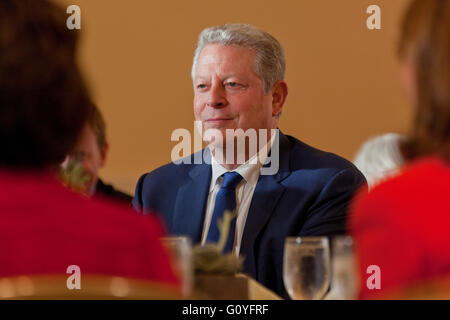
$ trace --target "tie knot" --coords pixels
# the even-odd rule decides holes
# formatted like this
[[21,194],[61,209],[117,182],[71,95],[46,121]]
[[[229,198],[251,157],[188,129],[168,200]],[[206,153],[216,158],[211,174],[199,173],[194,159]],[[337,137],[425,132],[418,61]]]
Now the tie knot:
[[230,189],[235,189],[236,187],[242,179],[242,177],[239,173],[235,172],[228,172],[223,174],[223,183],[221,188]]

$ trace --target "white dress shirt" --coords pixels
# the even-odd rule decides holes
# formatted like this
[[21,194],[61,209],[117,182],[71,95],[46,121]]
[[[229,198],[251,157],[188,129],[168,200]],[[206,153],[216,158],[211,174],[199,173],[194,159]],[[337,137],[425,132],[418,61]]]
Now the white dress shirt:
[[[243,164],[233,170],[229,170],[220,165],[213,156],[211,160],[212,174],[203,228],[202,239],[201,243],[205,244],[209,230],[215,204],[216,197],[223,183],[223,174],[232,171],[239,173],[243,178],[236,188],[236,211],[237,215],[234,246],[234,252],[239,256],[240,247],[243,233],[247,217],[251,202],[259,177],[261,169],[267,157],[267,155],[255,160],[254,158],[259,156],[257,152],[253,157]],[[273,144],[273,136],[270,143]]]

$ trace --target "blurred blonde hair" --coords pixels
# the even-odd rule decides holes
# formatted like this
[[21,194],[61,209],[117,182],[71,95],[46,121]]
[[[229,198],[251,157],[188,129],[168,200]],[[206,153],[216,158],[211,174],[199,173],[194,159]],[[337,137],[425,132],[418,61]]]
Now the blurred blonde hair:
[[429,154],[438,154],[450,162],[450,33],[450,0],[414,0],[410,5],[403,19],[399,48],[399,56],[402,61],[406,60],[412,64],[415,73],[416,101],[415,116],[412,128],[408,138],[403,145],[403,150],[406,158],[410,159]]

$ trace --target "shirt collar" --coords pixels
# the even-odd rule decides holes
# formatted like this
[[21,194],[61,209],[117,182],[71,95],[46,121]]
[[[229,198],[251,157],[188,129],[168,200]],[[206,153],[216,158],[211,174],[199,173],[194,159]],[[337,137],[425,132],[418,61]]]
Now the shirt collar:
[[[218,180],[224,173],[234,171],[240,174],[247,183],[253,186],[257,184],[261,169],[265,162],[267,158],[268,154],[261,155],[261,159],[258,159],[258,153],[251,158],[246,162],[233,170],[229,170],[224,167],[218,163],[212,154],[211,155],[212,177],[209,192],[212,192]],[[275,135],[273,135],[270,142],[271,146],[273,145]]]

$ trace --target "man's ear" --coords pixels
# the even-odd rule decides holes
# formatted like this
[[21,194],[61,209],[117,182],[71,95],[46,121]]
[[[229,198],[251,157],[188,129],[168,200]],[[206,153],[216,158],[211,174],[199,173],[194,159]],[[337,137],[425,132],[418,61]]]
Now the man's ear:
[[272,116],[274,117],[279,116],[282,110],[284,104],[286,100],[288,94],[288,90],[287,83],[284,81],[278,81],[273,87],[271,91],[272,95]]
[[100,151],[101,159],[101,167],[104,167],[106,163],[107,154],[109,150],[109,145],[106,141],[103,147],[102,147]]

